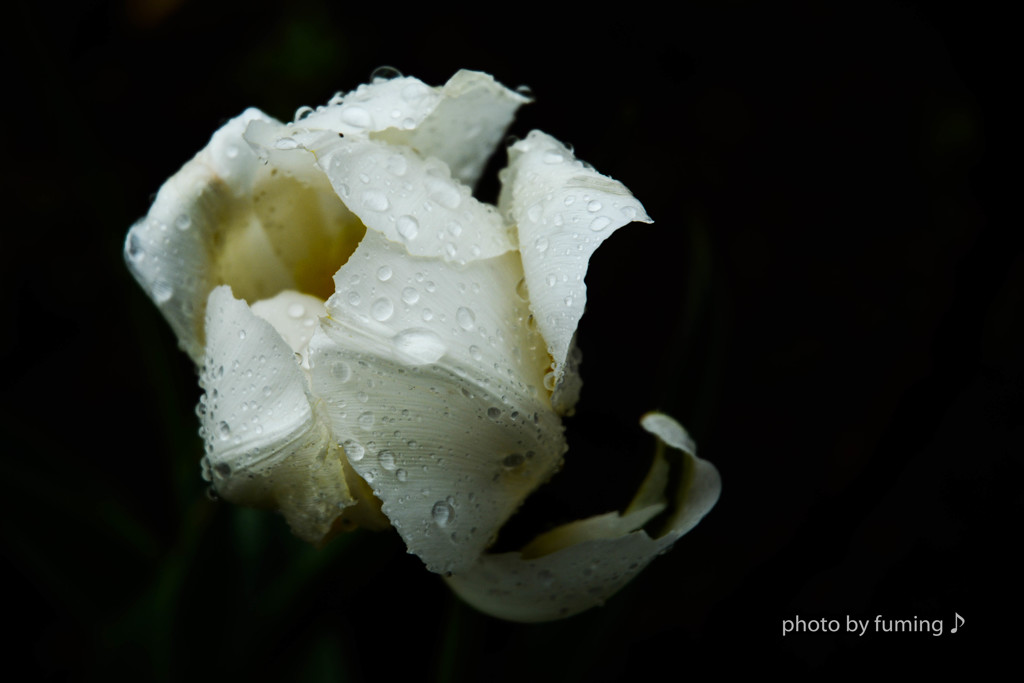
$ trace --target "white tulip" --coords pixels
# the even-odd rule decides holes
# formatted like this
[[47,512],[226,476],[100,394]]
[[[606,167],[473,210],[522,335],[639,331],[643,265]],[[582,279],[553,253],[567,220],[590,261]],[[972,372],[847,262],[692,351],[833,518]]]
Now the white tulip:
[[[532,622],[567,616],[601,603],[699,521],[717,500],[721,483],[714,467],[697,457],[684,429],[666,415],[648,414],[641,424],[662,443],[650,472],[629,509],[567,524],[539,536],[518,553],[487,554],[497,532],[531,492],[557,472],[566,448],[560,416],[570,414],[580,389],[574,336],[587,299],[584,277],[591,254],[614,230],[632,221],[651,222],[641,205],[624,186],[583,164],[562,144],[537,130],[510,147],[498,208],[478,201],[470,192],[524,97],[481,73],[460,70],[444,87],[432,88],[413,78],[379,79],[283,124],[251,108],[216,131],[208,146],[163,185],[148,215],[131,228],[125,247],[129,268],[172,326],[183,348],[202,369],[201,433],[205,441],[204,475],[227,501],[280,509],[295,534],[315,544],[352,527],[394,528],[429,570],[443,574],[457,594],[483,611],[505,618]],[[676,492],[670,490],[664,446],[680,451],[685,465]],[[644,528],[670,504],[666,520],[654,538]]]

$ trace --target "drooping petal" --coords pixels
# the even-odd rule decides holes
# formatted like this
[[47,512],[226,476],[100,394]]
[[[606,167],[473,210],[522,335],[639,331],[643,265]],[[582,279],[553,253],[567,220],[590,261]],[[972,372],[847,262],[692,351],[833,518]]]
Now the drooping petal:
[[309,344],[313,392],[323,398],[333,432],[344,445],[352,466],[372,487],[385,512],[408,546],[434,572],[456,572],[471,564],[528,494],[555,471],[565,449],[561,426],[542,385],[549,359],[542,339],[528,324],[528,304],[515,293],[522,272],[516,252],[459,266],[440,259],[412,259],[403,247],[370,229],[356,252],[336,277],[338,292],[326,302],[329,315]]
[[409,148],[389,145],[381,142],[340,139],[335,136],[310,134],[298,137],[314,155],[338,195],[369,229],[382,233],[391,241],[402,243],[413,256],[441,258],[459,263],[489,258],[513,250],[514,246],[501,217],[493,206],[480,202],[471,195],[469,188],[451,177],[447,165],[435,158],[424,159]]
[[651,222],[641,205],[625,186],[576,160],[572,152],[554,138],[536,130],[509,148],[509,166],[501,173],[502,186],[499,207],[508,220],[517,226],[524,271],[530,294],[531,308],[555,363],[555,384],[562,381],[571,342],[585,307],[586,289],[584,278],[590,258],[596,248],[618,228],[632,221]]
[[332,275],[354,249],[365,228],[342,204],[307,152],[261,160],[244,136],[250,124],[275,130],[282,125],[253,108],[218,129],[207,146],[162,186],[148,215],[130,229],[124,250],[129,268],[172,326],[182,346],[198,365],[202,360],[204,344],[203,323],[207,296],[215,286],[228,283],[236,294],[251,302],[270,297],[287,288],[309,292],[325,298],[333,291]]
[[298,537],[317,543],[327,535],[344,509],[357,503],[346,482],[344,456],[323,419],[317,414],[307,389],[307,380],[295,358],[294,352],[269,322],[255,315],[244,301],[234,299],[229,288],[223,285],[210,292],[206,318],[207,342],[201,382],[205,391],[199,410],[206,451],[203,470],[221,497],[239,504],[279,508]]
[[663,444],[682,452],[684,465],[672,501],[673,508],[661,534],[653,538],[641,527],[662,509],[665,484],[669,481],[668,469],[660,446],[651,470],[632,504],[623,515],[612,513],[565,525],[540,536],[520,552],[486,555],[469,571],[447,578],[449,585],[466,601],[482,611],[508,620],[530,622],[564,618],[601,604],[638,574],[655,557],[668,549],[713,507],[720,493],[720,479],[716,469],[709,463],[694,456],[692,441],[680,425],[663,414],[648,414],[642,421],[643,427],[658,437]]

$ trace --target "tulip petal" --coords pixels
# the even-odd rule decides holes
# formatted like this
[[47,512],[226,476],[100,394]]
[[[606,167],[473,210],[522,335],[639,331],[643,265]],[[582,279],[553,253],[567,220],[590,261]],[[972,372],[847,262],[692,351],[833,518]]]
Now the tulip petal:
[[445,162],[451,170],[452,176],[471,188],[475,186],[488,160],[503,137],[519,106],[529,102],[529,98],[500,84],[490,74],[460,69],[440,90],[442,97],[434,111],[413,129],[390,129],[376,137],[392,144],[401,144],[417,150],[423,158],[435,157]]
[[653,538],[641,526],[660,510],[664,487],[669,478],[662,445],[658,450],[652,469],[633,502],[624,514],[603,515],[563,526],[537,538],[521,552],[485,555],[467,572],[447,578],[448,583],[458,595],[478,609],[494,616],[514,621],[533,622],[567,617],[601,604],[638,574],[655,556],[666,551],[713,507],[720,493],[720,478],[714,466],[694,456],[692,441],[680,425],[666,415],[648,414],[641,425],[660,439],[661,443],[682,452],[684,465],[673,499],[673,509],[661,534]]
[[331,131],[352,138],[366,138],[372,133],[391,128],[410,130],[418,126],[436,109],[443,98],[442,93],[413,77],[398,77],[391,79],[379,78],[346,94],[337,93],[329,103],[314,110],[305,107],[306,115],[298,113],[295,123],[310,131],[317,130]]
[[572,339],[584,311],[586,296],[584,278],[591,255],[616,229],[632,221],[652,222],[641,205],[625,186],[576,160],[572,152],[554,138],[536,130],[509,148],[509,165],[502,173],[502,190],[498,206],[509,221],[517,226],[524,271],[530,293],[531,307],[555,363],[555,385],[562,381]]
[[161,187],[147,216],[136,223],[127,234],[124,257],[131,272],[171,325],[181,345],[198,365],[203,359],[203,321],[207,296],[217,281],[211,240],[222,228],[220,221],[249,189],[257,166],[256,156],[241,137],[249,121],[270,118],[258,110],[249,108],[242,115],[231,120],[213,135],[209,144]]
[[262,160],[244,137],[251,124],[275,130],[283,126],[255,109],[250,109],[217,130],[208,145],[163,185],[147,216],[130,229],[124,254],[130,270],[170,323],[181,345],[198,365],[203,359],[204,345],[203,323],[208,294],[216,285],[229,284],[237,295],[251,302],[268,298],[285,289],[311,292],[325,298],[333,291],[332,275],[354,249],[366,228],[345,208],[306,152]]
[[378,79],[343,96],[339,94],[329,103],[294,123],[309,131],[325,130],[355,139],[375,138],[391,145],[398,145],[415,149],[422,158],[435,157],[450,166],[452,176],[469,187],[473,187],[511,122],[518,107],[530,99],[497,83],[491,75],[461,69],[442,87],[432,88],[415,78]]
[[201,383],[206,392],[200,403],[201,433],[205,442],[204,473],[221,497],[236,503],[280,509],[295,534],[310,542],[320,542],[331,530],[343,509],[357,503],[346,484],[344,452],[336,445],[324,420],[317,415],[307,389],[307,380],[295,358],[294,352],[269,322],[255,315],[245,302],[234,299],[229,288],[224,285],[211,291],[206,314],[207,343]]
[[309,344],[313,392],[324,400],[333,433],[342,441],[352,465],[383,502],[383,510],[408,545],[434,572],[456,572],[470,565],[527,495],[555,471],[565,450],[561,424],[551,409],[542,382],[549,358],[539,335],[527,325],[528,303],[515,293],[522,271],[516,252],[460,266],[437,259],[411,259],[402,247],[370,229],[354,255],[336,277],[338,292],[327,301],[328,316]]
[[409,148],[389,145],[375,141],[356,141],[321,135],[314,139],[303,138],[339,196],[367,228],[382,233],[391,241],[404,244],[410,255],[440,258],[462,264],[499,255],[514,249],[509,233],[495,208],[472,197],[469,188],[451,177],[447,165],[435,158],[423,159]]

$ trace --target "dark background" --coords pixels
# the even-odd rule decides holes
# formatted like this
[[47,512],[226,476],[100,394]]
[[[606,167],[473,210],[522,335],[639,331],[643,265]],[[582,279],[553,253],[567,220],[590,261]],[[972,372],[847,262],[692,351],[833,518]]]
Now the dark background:
[[[4,488],[0,515],[6,582],[7,661],[44,680],[507,680],[613,681],[663,673],[670,680],[731,673],[982,673],[1020,644],[1024,357],[1020,220],[1000,205],[1020,175],[1006,161],[1017,147],[1018,112],[1006,107],[1020,82],[1007,17],[928,3],[720,3],[685,7],[674,20],[630,3],[614,15],[557,19],[512,6],[505,15],[406,15],[393,6],[359,17],[343,4],[163,0],[11,6],[5,27],[4,304],[2,409]],[[652,446],[635,422],[654,407],[679,417],[723,476],[723,496],[708,518],[605,606],[565,621],[525,627],[489,619],[462,605],[391,533],[348,535],[318,552],[292,537],[280,517],[207,500],[199,473],[195,373],[168,328],[122,266],[122,239],[163,181],[202,147],[220,123],[253,105],[281,119],[363,82],[382,64],[439,85],[460,67],[485,70],[509,86],[530,85],[537,101],[522,110],[510,133],[540,128],[575,147],[578,156],[631,188],[657,222],[621,229],[590,262],[588,312],[580,329],[585,384],[564,471],[528,505],[507,535],[528,534],[536,519],[602,512],[624,504]],[[782,619],[942,618],[945,633],[782,635]],[[493,200],[501,150],[478,193]],[[954,612],[967,619],[960,633],[950,635]]]

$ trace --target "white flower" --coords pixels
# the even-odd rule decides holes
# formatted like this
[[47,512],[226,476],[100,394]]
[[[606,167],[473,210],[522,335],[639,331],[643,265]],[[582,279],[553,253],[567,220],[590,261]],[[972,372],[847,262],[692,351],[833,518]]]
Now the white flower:
[[[484,611],[509,619],[535,621],[575,614],[606,599],[696,523],[716,502],[720,486],[716,469],[694,456],[694,445],[680,425],[664,415],[648,414],[641,423],[665,445],[681,452],[686,467],[672,492],[662,446],[630,509],[557,527],[513,554],[487,554],[497,532],[531,492],[559,469],[566,448],[560,416],[570,413],[580,390],[574,335],[585,305],[584,277],[591,254],[614,230],[632,221],[651,221],[626,187],[578,161],[567,147],[537,130],[511,146],[498,208],[479,202],[470,191],[524,97],[478,72],[461,71],[439,89],[410,78],[378,79],[284,125],[252,108],[225,124],[198,155],[164,184],[149,213],[127,234],[126,255],[129,268],[172,326],[183,348],[202,369],[201,432],[205,440],[204,475],[227,501],[279,508],[296,534],[314,543],[353,526],[394,527],[431,571],[443,573],[458,594]],[[671,504],[655,539],[643,528]]]

